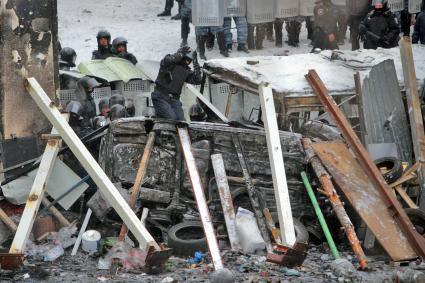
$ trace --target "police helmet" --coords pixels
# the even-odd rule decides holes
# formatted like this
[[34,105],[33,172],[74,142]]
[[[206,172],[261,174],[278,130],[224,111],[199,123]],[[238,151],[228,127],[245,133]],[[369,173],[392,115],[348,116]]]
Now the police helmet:
[[123,95],[119,94],[115,94],[111,96],[109,100],[109,104],[110,108],[114,105],[118,104],[124,106],[125,106],[125,99]]
[[113,121],[120,118],[125,118],[127,115],[126,109],[123,105],[119,104],[116,104],[111,107],[109,116],[111,121]]
[[61,48],[59,62],[64,64],[68,64],[69,66],[74,67],[76,66],[75,63],[77,55],[74,49],[73,49],[69,47],[66,47],[62,49]]
[[119,37],[115,38],[112,42],[112,47],[116,50],[118,46],[122,45],[127,46],[128,41],[127,40],[126,38],[122,37]]

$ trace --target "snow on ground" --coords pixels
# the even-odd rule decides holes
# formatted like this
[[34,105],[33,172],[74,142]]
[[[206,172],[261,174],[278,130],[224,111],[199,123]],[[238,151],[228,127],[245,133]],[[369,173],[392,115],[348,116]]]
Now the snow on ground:
[[[148,59],[159,60],[167,54],[177,50],[181,41],[180,34],[180,21],[171,20],[170,17],[157,17],[156,15],[163,11],[165,0],[103,0],[99,1],[89,0],[58,0],[59,36],[63,48],[67,46],[75,49],[78,55],[77,62],[91,59],[91,51],[97,48],[96,36],[98,29],[105,28],[111,32],[112,37],[123,36],[129,40],[129,51],[134,53],[140,59]],[[249,56],[275,55],[309,53],[311,49],[310,42],[307,38],[307,32],[304,25],[300,38],[301,42],[299,48],[294,48],[284,44],[283,48],[274,48],[274,42],[264,41],[264,50],[252,51]],[[208,59],[221,58],[216,46],[214,50],[206,53]],[[194,28],[192,25],[189,39],[189,43],[192,48],[196,48]],[[247,57],[245,53],[233,51],[230,57]],[[172,11],[173,16],[177,11],[177,2]],[[348,42],[341,49],[350,49]],[[286,40],[286,33],[284,29],[284,40]]]

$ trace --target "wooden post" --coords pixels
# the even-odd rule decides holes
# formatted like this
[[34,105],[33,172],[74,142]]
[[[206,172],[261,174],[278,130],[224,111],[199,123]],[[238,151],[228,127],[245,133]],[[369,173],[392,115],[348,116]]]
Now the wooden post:
[[240,250],[240,245],[236,229],[236,217],[229,186],[224,165],[224,162],[221,154],[216,154],[211,156],[211,158],[218,190],[220,197],[223,212],[230,243],[232,250]]
[[[137,200],[139,196],[143,180],[147,170],[150,158],[154,145],[156,135],[154,131],[150,131],[147,142],[145,146],[143,155],[141,159],[139,167],[133,187],[128,202],[131,209],[132,209],[136,206]],[[119,237],[119,241],[124,241],[128,231],[127,225],[123,224],[120,231]]]
[[52,171],[54,163],[57,157],[61,142],[58,140],[49,140],[44,153],[36,176],[23,213],[16,233],[9,252],[13,254],[21,254],[25,251],[25,247],[40,205],[42,201],[46,187],[45,185]]
[[140,221],[105,173],[66,121],[61,115],[59,111],[38,83],[34,78],[27,79],[27,89],[33,99],[41,110],[61,136],[72,152],[96,184],[106,199],[112,206],[139,242],[139,247],[147,252],[151,246],[157,251],[161,250],[159,246]]
[[[405,37],[399,41],[400,53],[402,63],[405,85],[410,121],[412,138],[414,151],[416,162],[423,164],[425,161],[425,138],[423,120],[419,95],[418,91],[418,87],[411,42],[409,37]],[[425,208],[425,166],[420,166],[418,173],[419,182],[420,186],[419,205],[423,211]]]
[[295,230],[292,215],[291,205],[290,201],[282,150],[277,122],[272,87],[262,84],[259,88],[261,106],[267,141],[269,157],[271,167],[276,201],[281,233],[282,244],[288,247],[292,247],[296,241]]
[[191,181],[193,191],[197,205],[204,231],[207,241],[212,260],[215,270],[219,270],[224,268],[216,236],[206,200],[203,189],[201,180],[192,151],[190,138],[188,130],[185,128],[179,128],[177,129],[182,150],[183,154],[185,160],[190,181]]

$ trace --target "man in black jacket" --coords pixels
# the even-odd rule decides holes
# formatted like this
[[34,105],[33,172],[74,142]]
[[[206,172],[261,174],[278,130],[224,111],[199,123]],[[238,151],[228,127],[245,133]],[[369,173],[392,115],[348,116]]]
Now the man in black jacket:
[[314,45],[313,50],[317,48],[324,50],[327,49],[333,50],[338,48],[336,36],[337,34],[337,23],[338,11],[335,5],[332,4],[331,0],[321,0],[317,2],[314,11],[314,23],[315,27],[313,45]]
[[416,44],[420,42],[421,44],[425,44],[425,0],[423,2],[422,0],[421,12],[417,15],[416,22],[414,27],[414,31],[412,37],[412,43]]
[[400,29],[395,16],[390,10],[388,6],[388,0],[374,0],[373,3],[374,8],[361,23],[359,29],[361,37],[364,39],[364,49],[377,49],[378,47],[385,48],[392,48],[397,46],[398,44]]
[[127,44],[128,42],[126,38],[122,37],[118,37],[113,40],[112,45],[112,49],[115,55],[120,58],[125,59],[136,65],[138,61],[136,57],[131,53],[130,54],[127,50]]
[[111,41],[111,34],[106,30],[100,30],[97,35],[97,37],[98,49],[94,51],[93,50],[92,59],[106,59],[109,57],[113,57],[114,55],[112,52],[112,47],[110,43]]
[[[195,85],[200,84],[202,79],[201,74],[201,70],[197,60],[197,55],[196,51],[191,51],[190,47],[184,46],[178,50],[175,54],[169,54],[161,61],[159,73],[155,83],[156,83],[155,89],[151,96],[157,117],[162,118],[180,121],[184,121],[185,119],[180,98],[181,93],[184,83],[195,84]],[[194,71],[188,66],[193,62]]]
[[359,26],[362,20],[366,17],[369,12],[371,8],[371,0],[348,0],[347,5],[347,9],[350,14],[349,20],[350,32],[350,38],[352,45],[352,50],[360,49],[360,45],[359,41],[360,39],[359,30]]

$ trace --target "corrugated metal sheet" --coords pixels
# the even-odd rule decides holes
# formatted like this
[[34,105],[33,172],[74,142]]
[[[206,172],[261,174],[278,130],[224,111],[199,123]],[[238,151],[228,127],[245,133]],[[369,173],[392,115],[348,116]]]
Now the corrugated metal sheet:
[[386,60],[373,67],[369,75],[364,79],[362,89],[362,96],[366,130],[366,144],[391,143],[396,143],[399,154],[403,161],[412,162],[412,145],[407,116],[404,107],[393,60]]

